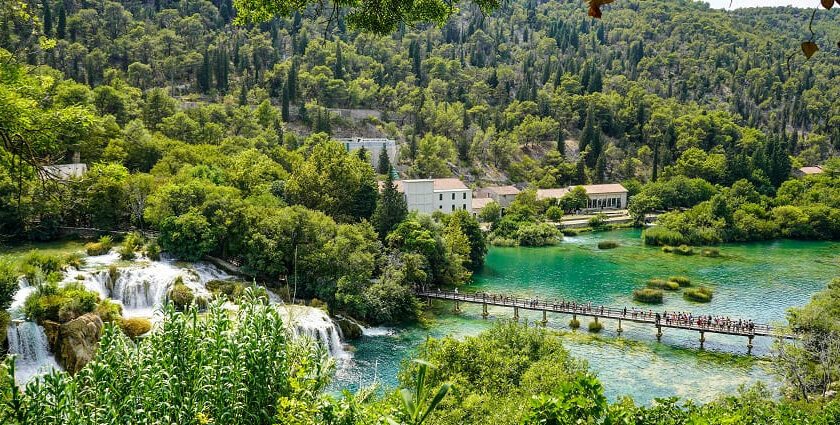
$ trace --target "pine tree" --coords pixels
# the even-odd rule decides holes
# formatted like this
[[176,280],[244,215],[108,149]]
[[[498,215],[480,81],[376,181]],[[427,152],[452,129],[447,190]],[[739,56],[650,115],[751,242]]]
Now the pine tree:
[[576,166],[575,179],[575,184],[581,185],[587,183],[586,174],[586,168],[583,160],[582,159],[577,162]]
[[48,0],[43,0],[43,32],[46,37],[52,37],[52,20],[51,13]]
[[587,90],[590,93],[597,92],[601,92],[603,87],[602,74],[598,68],[593,66],[593,70],[589,79]]
[[594,167],[596,161],[602,150],[602,143],[600,129],[595,122],[593,106],[588,109],[585,125],[581,135],[580,144],[580,152],[588,151],[585,159],[587,164],[590,168]]
[[658,178],[659,151],[659,144],[654,142],[653,153],[653,158],[652,162],[653,162],[652,166],[651,181],[656,181]]
[[294,102],[298,99],[296,98],[297,78],[297,64],[293,61],[292,65],[290,68],[289,73],[287,77],[286,87],[288,88],[288,93],[289,101]]
[[378,165],[377,170],[378,174],[386,174],[390,172],[391,166],[390,161],[385,143],[383,145],[379,155],[378,161]]
[[387,172],[383,189],[380,194],[375,210],[371,218],[371,222],[382,240],[399,224],[404,220],[408,212],[406,202],[403,196],[397,189],[393,181],[392,172]]
[[66,12],[63,3],[60,3],[58,18],[57,28],[56,35],[58,39],[64,39],[66,35]]

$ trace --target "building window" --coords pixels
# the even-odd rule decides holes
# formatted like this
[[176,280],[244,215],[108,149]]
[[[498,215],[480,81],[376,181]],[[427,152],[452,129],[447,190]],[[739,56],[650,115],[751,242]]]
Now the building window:
[[442,201],[442,194],[439,194],[439,200]]
[[452,200],[455,200],[455,193],[452,193]]
[[466,193],[463,193],[463,199],[466,199]]
[[463,204],[463,209],[466,210],[466,204]]
[[442,209],[442,205],[439,205],[439,209]]
[[454,211],[455,210],[455,206],[454,203],[451,207],[451,210]]

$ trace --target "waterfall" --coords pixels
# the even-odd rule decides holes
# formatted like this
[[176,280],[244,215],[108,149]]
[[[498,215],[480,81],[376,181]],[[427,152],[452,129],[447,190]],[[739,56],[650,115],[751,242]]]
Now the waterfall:
[[59,367],[49,349],[49,345],[43,328],[34,322],[23,322],[16,320],[7,327],[7,338],[9,346],[9,353],[17,356],[15,364],[16,368],[16,383],[25,384],[36,376],[47,373]]
[[294,305],[277,306],[282,317],[286,325],[295,337],[299,337],[303,336],[308,337],[325,347],[332,357],[338,359],[345,359],[349,358],[349,353],[344,350],[341,342],[342,340],[341,330],[330,318],[327,313],[318,308]]
[[382,336],[388,336],[394,334],[394,329],[389,328],[380,326],[374,327],[367,327],[358,322],[350,317],[337,315],[336,317],[346,320],[352,323],[360,328],[363,336],[369,336],[373,337]]

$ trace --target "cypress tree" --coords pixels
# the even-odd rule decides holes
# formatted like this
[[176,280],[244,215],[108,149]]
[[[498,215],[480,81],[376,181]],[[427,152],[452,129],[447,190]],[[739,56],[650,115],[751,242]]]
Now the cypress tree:
[[380,152],[378,160],[378,165],[377,170],[378,174],[388,174],[391,168],[390,159],[389,159],[385,144],[384,143]]
[[43,0],[43,31],[45,36],[50,37],[52,36],[52,20],[51,13],[48,0]]
[[561,157],[565,158],[566,151],[565,148],[565,141],[563,135],[563,130],[559,128],[557,136],[557,150]]
[[583,159],[582,159],[577,162],[576,166],[575,179],[575,184],[586,184],[586,168]]
[[344,71],[342,53],[340,44],[337,40],[336,45],[336,50],[335,54],[336,56],[336,60],[334,70],[334,79],[344,80]]
[[241,86],[239,97],[239,104],[240,106],[244,106],[248,105],[247,88],[244,82]]
[[281,101],[281,115],[284,122],[289,122],[290,117],[289,102],[289,89],[287,84],[282,90]]
[[56,34],[58,39],[64,39],[66,35],[66,12],[63,3],[60,3],[58,18],[57,29]]
[[297,74],[297,64],[293,61],[288,74],[287,79],[286,85],[288,89],[288,93],[289,101],[292,102],[296,101]]
[[596,161],[602,150],[602,144],[600,132],[600,128],[596,127],[593,108],[590,105],[587,116],[584,128],[581,135],[580,144],[580,153],[588,149],[588,153],[585,158],[587,164],[590,168],[594,166]]
[[389,232],[404,220],[408,212],[406,202],[402,195],[397,189],[393,181],[392,172],[387,172],[383,189],[379,196],[375,210],[371,218],[371,222],[383,241]]
[[602,154],[597,157],[594,173],[595,171],[595,177],[596,183],[604,183],[606,176],[606,163],[605,158],[603,154]]
[[206,93],[209,91],[211,83],[210,68],[210,64],[209,53],[205,50],[203,57],[203,61],[201,66],[198,71],[197,80],[197,84],[198,88],[201,93]]
[[659,150],[659,144],[654,142],[653,156],[653,160],[651,177],[651,181],[656,181],[658,177]]

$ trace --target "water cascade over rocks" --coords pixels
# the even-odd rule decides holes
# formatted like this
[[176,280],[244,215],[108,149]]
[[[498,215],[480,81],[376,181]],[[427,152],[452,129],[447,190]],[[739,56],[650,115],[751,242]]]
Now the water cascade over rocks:
[[10,354],[17,355],[15,363],[16,375],[16,382],[20,384],[28,382],[35,376],[46,373],[58,367],[54,357],[49,350],[49,345],[43,328],[34,322],[15,320],[7,328],[7,337]]
[[284,321],[294,336],[299,337],[308,337],[322,345],[334,359],[349,359],[350,356],[348,352],[344,350],[341,342],[343,338],[340,329],[333,321],[326,312],[318,308],[295,305],[285,305],[277,307]]

